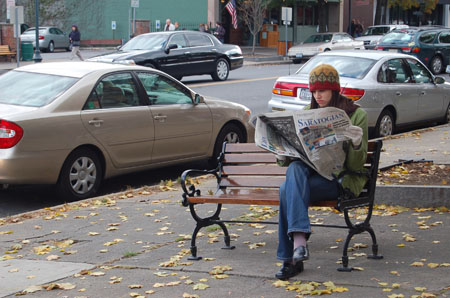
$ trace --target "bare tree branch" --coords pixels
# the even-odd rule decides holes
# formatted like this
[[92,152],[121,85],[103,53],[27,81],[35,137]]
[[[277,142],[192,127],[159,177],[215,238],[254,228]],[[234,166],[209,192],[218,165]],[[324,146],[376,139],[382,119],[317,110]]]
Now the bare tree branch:
[[271,0],[241,0],[238,10],[239,10],[239,14],[241,18],[247,26],[249,30],[253,37],[252,54],[254,54],[256,42],[256,37],[262,29],[263,25],[264,18],[266,13],[267,7]]

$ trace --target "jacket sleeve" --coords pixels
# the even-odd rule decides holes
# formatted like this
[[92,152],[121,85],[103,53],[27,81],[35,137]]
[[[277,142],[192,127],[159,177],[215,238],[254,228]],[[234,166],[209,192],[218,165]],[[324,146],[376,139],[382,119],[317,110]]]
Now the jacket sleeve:
[[352,118],[352,124],[360,127],[363,131],[363,135],[361,145],[358,149],[353,148],[353,147],[350,143],[348,147],[349,148],[346,157],[345,166],[347,170],[354,171],[358,171],[362,170],[367,157],[368,143],[368,118],[367,114],[364,110],[359,108],[355,113]]

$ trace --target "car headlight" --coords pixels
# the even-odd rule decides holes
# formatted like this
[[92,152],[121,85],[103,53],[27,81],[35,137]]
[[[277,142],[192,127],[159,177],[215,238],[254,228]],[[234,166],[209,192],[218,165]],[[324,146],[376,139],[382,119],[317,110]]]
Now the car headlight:
[[129,65],[136,65],[135,61],[131,59],[127,59],[129,60],[122,60],[112,61],[115,63]]

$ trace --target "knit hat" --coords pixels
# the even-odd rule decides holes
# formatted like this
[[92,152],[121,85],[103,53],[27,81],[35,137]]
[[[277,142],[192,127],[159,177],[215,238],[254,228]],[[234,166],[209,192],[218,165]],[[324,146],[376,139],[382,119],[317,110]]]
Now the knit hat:
[[309,88],[311,92],[318,90],[333,90],[340,91],[339,74],[333,66],[326,64],[320,64],[313,69],[310,73],[309,78]]

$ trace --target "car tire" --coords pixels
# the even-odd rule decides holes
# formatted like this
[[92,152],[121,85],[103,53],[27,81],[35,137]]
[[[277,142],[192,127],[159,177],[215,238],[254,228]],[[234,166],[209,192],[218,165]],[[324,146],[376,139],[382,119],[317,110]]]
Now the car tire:
[[331,49],[327,48],[323,51],[326,52],[331,51]]
[[218,162],[217,159],[221,153],[223,144],[225,141],[229,143],[246,143],[245,135],[241,128],[239,128],[236,124],[230,123],[224,126],[221,130],[217,137],[214,147],[213,155],[209,162],[211,167],[216,167]]
[[292,60],[293,64],[300,64],[302,61],[302,59],[294,59]]
[[387,110],[384,110],[380,115],[377,121],[377,123],[375,129],[375,137],[385,137],[394,134],[395,130],[395,122],[394,117],[391,111]]
[[447,108],[446,112],[442,120],[441,122],[440,120],[440,124],[445,124],[450,123],[450,103]]
[[48,43],[47,51],[51,53],[53,53],[55,48],[54,46],[54,42],[52,41],[50,41],[49,45]]
[[439,56],[435,56],[431,59],[430,64],[430,70],[436,75],[440,74],[443,70],[443,62],[441,57]]
[[103,170],[102,165],[98,156],[95,152],[87,148],[80,148],[70,154],[64,163],[56,186],[58,195],[65,201],[72,201],[84,199],[94,196],[97,192],[100,186],[103,175]]
[[229,72],[229,67],[230,69],[228,62],[223,58],[219,58],[216,63],[214,72],[211,75],[214,81],[224,81],[228,78]]

